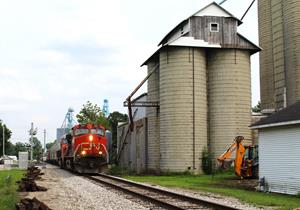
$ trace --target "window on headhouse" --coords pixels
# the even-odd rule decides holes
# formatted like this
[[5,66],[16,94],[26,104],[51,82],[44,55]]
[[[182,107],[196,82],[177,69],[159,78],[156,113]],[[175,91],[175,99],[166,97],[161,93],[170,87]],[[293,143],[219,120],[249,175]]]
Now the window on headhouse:
[[181,29],[181,34],[185,33],[184,32],[184,27],[182,25],[181,27],[180,31]]
[[213,32],[219,32],[219,24],[217,23],[210,23],[210,31]]

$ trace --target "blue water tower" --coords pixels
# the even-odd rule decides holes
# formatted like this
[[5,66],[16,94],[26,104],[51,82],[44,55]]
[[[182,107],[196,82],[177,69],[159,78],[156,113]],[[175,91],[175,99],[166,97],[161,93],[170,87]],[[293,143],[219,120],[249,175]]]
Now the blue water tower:
[[103,109],[102,110],[106,118],[108,117],[110,113],[109,112],[109,107],[108,100],[106,99],[104,99]]

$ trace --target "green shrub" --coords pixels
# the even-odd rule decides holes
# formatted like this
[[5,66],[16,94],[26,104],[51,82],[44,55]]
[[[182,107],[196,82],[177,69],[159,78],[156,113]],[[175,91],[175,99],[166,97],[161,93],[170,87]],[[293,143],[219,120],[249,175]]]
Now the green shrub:
[[205,174],[213,174],[215,171],[214,167],[215,165],[215,161],[213,157],[213,154],[212,153],[208,151],[207,147],[204,147],[203,151],[202,152],[202,169]]
[[120,175],[125,176],[123,175],[128,175],[130,174],[128,170],[126,169],[124,169],[117,165],[112,165],[109,171],[109,174],[114,175]]
[[4,171],[0,171],[0,209],[3,210],[10,210],[15,208],[15,203],[19,200],[18,195],[16,191],[18,186],[15,182],[23,177],[24,171],[18,170],[2,170]]

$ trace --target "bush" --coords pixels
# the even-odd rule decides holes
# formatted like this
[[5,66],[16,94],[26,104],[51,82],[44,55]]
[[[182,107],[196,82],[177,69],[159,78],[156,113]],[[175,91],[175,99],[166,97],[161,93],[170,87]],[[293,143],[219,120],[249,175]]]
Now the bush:
[[15,209],[14,207],[19,198],[17,192],[16,193],[17,186],[15,183],[16,181],[21,179],[24,175],[23,176],[24,171],[18,170],[2,170],[4,171],[0,171],[0,209],[2,210],[6,210]]
[[213,157],[213,153],[209,152],[207,148],[208,147],[205,147],[202,152],[202,169],[205,174],[213,174],[214,172],[214,167],[215,161]]
[[127,175],[129,174],[128,170],[124,169],[119,166],[115,165],[112,165],[109,171],[109,174],[114,175],[120,175],[122,176]]

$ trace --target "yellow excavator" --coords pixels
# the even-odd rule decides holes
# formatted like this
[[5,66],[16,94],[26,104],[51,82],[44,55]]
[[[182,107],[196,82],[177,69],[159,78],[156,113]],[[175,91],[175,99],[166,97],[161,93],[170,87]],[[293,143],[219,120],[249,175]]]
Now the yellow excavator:
[[228,169],[232,162],[232,160],[230,161],[229,159],[232,155],[235,150],[236,154],[234,160],[234,168],[235,174],[241,178],[257,178],[258,176],[258,148],[259,147],[250,145],[248,146],[243,146],[242,142],[245,138],[242,136],[236,136],[233,142],[225,152],[216,159],[221,163],[221,167],[224,169]]

